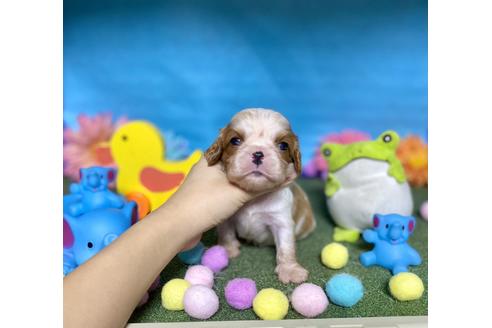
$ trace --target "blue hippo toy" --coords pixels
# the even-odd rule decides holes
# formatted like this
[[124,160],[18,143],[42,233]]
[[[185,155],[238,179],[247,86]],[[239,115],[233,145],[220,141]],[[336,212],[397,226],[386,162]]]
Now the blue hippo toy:
[[363,239],[367,242],[376,245],[371,251],[365,252],[360,255],[360,262],[366,267],[374,265],[378,265],[391,270],[393,275],[408,271],[408,265],[421,265],[421,258],[417,251],[407,243],[408,237],[414,232],[416,222],[415,218],[411,216],[404,216],[396,214],[390,214],[386,215],[376,214],[373,218],[373,229],[366,229],[363,233]]
[[98,209],[88,212],[76,217],[64,213],[63,229],[64,239],[64,275],[69,273],[92,257],[102,249],[113,241],[131,226],[135,222],[137,217],[136,204],[133,202],[127,202],[121,209],[111,208]]
[[125,203],[124,198],[110,191],[108,187],[110,183],[114,181],[115,177],[115,169],[111,168],[93,166],[95,167],[84,168],[80,169],[80,183],[74,183],[70,185],[70,195],[65,196],[64,201],[64,211],[73,216],[78,216],[96,209],[109,208],[121,208]]

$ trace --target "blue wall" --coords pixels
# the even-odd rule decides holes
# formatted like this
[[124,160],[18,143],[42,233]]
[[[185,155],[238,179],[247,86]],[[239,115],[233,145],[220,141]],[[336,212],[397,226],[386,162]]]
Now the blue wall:
[[299,134],[305,157],[310,157],[321,135],[346,128],[354,128],[369,132],[374,136],[386,129],[393,128],[403,135],[417,133],[426,138],[427,130],[427,2],[407,0],[269,1],[262,0],[246,1],[217,0],[201,1],[123,1],[119,0],[73,1],[65,0],[64,5],[64,119],[69,126],[74,126],[76,115],[82,112],[91,114],[106,111],[136,119],[149,119],[164,130],[172,130],[188,139],[192,148],[207,148],[219,130],[237,110],[248,107],[267,107],[281,111],[290,119],[295,131]]

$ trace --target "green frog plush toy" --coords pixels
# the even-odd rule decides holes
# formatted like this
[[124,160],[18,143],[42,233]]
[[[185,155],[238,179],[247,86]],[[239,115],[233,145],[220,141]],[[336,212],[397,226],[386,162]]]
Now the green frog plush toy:
[[328,209],[337,226],[333,237],[335,241],[343,241],[354,242],[358,240],[361,231],[372,226],[372,219],[374,214],[388,214],[395,213],[406,216],[411,214],[413,209],[413,203],[411,191],[406,179],[403,167],[396,155],[396,150],[399,143],[399,135],[393,131],[386,131],[373,141],[363,141],[345,145],[330,143],[322,144],[321,152],[328,164],[329,170],[325,187]]

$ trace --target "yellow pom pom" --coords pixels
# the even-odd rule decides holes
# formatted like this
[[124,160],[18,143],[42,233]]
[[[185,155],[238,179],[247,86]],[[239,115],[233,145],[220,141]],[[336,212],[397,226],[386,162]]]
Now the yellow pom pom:
[[288,311],[289,306],[289,302],[286,296],[280,291],[276,289],[271,288],[267,288],[261,290],[256,296],[253,301],[253,310],[261,319],[266,320],[279,320],[283,319],[286,315]]
[[327,245],[322,249],[321,256],[321,260],[324,265],[331,269],[339,269],[343,267],[347,264],[349,257],[348,251],[346,247],[339,243],[334,242]]
[[424,291],[424,286],[422,281],[416,274],[408,272],[402,272],[390,278],[389,285],[390,292],[393,297],[400,301],[406,301],[415,300],[419,299],[422,295]]
[[176,278],[169,281],[164,285],[162,289],[161,294],[162,303],[163,307],[169,310],[183,310],[184,308],[183,300],[185,292],[191,284],[187,280],[181,279]]

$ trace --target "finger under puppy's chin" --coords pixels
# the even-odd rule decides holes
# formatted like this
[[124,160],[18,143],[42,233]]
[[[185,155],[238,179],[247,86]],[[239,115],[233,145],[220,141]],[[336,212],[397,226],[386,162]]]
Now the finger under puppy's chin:
[[255,193],[260,193],[282,188],[288,186],[298,177],[293,164],[289,163],[288,165],[278,169],[280,173],[276,175],[273,175],[268,178],[266,176],[248,175],[242,174],[240,170],[233,166],[225,166],[225,171],[228,179],[231,183],[248,192]]
[[264,192],[262,191],[270,190],[275,188],[281,184],[281,182],[275,182],[268,179],[264,177],[251,177],[253,176],[242,177],[228,176],[229,181],[245,191],[253,193]]

